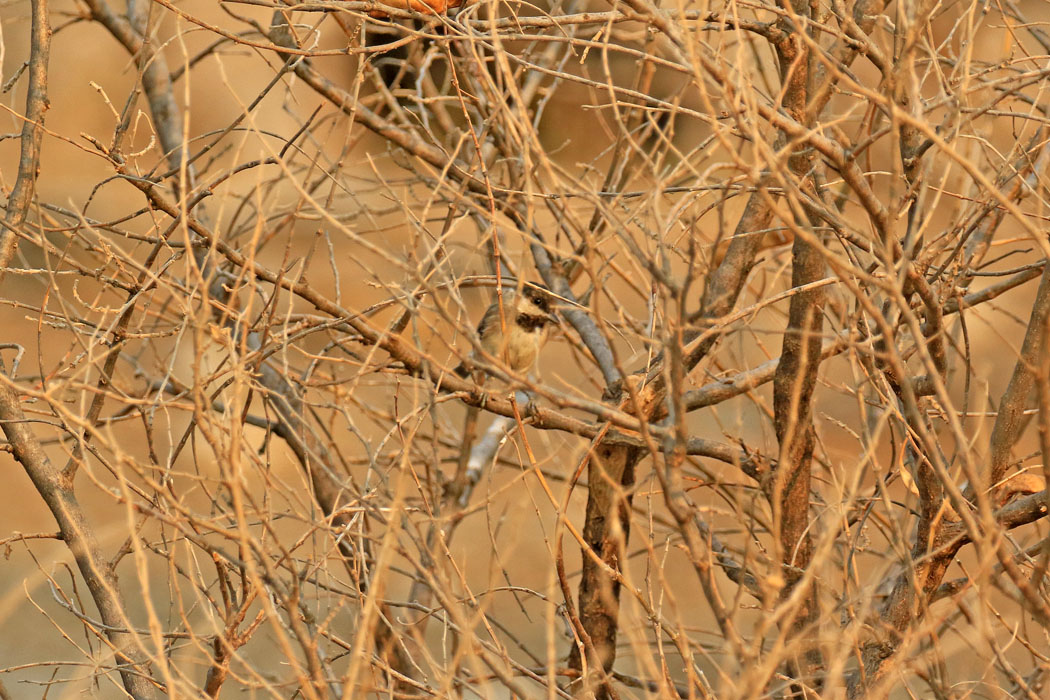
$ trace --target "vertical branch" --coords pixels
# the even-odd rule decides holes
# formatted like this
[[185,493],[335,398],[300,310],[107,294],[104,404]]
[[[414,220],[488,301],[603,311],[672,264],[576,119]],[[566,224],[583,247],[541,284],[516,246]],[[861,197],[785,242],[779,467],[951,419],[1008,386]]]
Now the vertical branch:
[[[763,487],[771,506],[773,535],[779,555],[783,585],[780,591],[780,602],[786,603],[811,562],[812,548],[809,533],[809,510],[812,460],[815,440],[812,405],[821,359],[821,338],[825,289],[819,288],[795,294],[790,298],[787,328],[784,335],[781,358],[774,377],[774,424],[780,448],[778,463]],[[817,78],[810,46],[800,34],[811,29],[792,25],[811,17],[812,5],[801,0],[779,3],[795,17],[781,19],[779,23],[786,36],[775,45],[781,72],[784,110],[804,124],[809,95]],[[824,276],[826,266],[818,242],[796,234],[792,248],[792,287],[797,288],[815,282]],[[796,187],[819,200],[819,194],[813,180],[813,168],[819,167],[811,149],[799,145],[788,157],[788,169]],[[815,591],[810,591],[801,597],[796,610],[789,612],[783,625],[795,639],[810,633],[818,615]],[[815,644],[803,641],[803,659],[789,661],[789,677],[808,678],[823,666],[819,650]]]
[[[588,492],[584,537],[590,552],[583,552],[583,574],[578,591],[580,617],[590,645],[590,663],[600,666],[583,675],[578,692],[594,692],[599,700],[608,697],[608,684],[594,685],[612,667],[615,660],[619,605],[619,583],[608,572],[620,572],[620,549],[626,546],[629,529],[629,510],[636,463],[646,454],[641,450],[614,445],[598,444],[589,463]],[[713,320],[730,312],[736,304],[761,245],[762,235],[772,219],[771,198],[762,188],[751,195],[738,223],[726,254],[707,280],[698,317]],[[621,384],[630,392],[620,403],[621,410],[638,414],[647,422],[665,408],[667,387],[662,360],[648,373],[653,379],[640,393],[632,388],[640,385],[645,373],[633,375]],[[693,369],[716,344],[719,335],[711,334],[690,350],[683,363],[684,373]],[[585,659],[574,645],[569,658],[569,669],[583,673]],[[697,332],[682,333],[686,344],[696,339]]]
[[32,12],[26,108],[21,131],[21,149],[16,179],[6,206],[4,231],[0,235],[0,283],[4,278],[4,274],[11,262],[17,249],[18,229],[25,221],[34,194],[39,165],[44,116],[49,107],[47,84],[51,31],[47,15],[47,0],[32,0]]
[[[21,407],[17,386],[7,376],[6,368],[0,360],[0,423],[15,458],[23,467],[58,524],[61,535],[87,584],[119,663],[122,682],[128,693],[136,699],[151,698],[155,691],[146,666],[146,657],[134,633],[115,573],[103,556],[93,528],[87,519],[75,495],[72,484],[50,460]],[[31,51],[25,121],[22,129],[20,158],[17,178],[7,205],[5,229],[0,247],[0,273],[9,266],[17,247],[17,230],[24,224],[34,192],[38,172],[44,115],[48,108],[47,87],[49,54],[51,33],[46,0],[34,0],[32,4]]]
[[[185,140],[182,114],[175,99],[166,57],[163,52],[157,51],[144,35],[146,17],[140,13],[135,13],[135,23],[119,15],[103,0],[85,0],[93,19],[105,27],[133,58],[141,73],[141,82],[149,105],[160,144],[178,183],[184,158]],[[190,165],[186,175],[189,179],[187,190],[192,186],[193,169]],[[132,10],[138,5],[138,0],[131,0],[128,4]]]
[[1043,272],[1021,350],[1021,354],[1016,363],[1007,388],[1000,401],[990,443],[991,450],[986,483],[976,486],[985,489],[998,485],[1005,476],[1012,450],[1028,422],[1025,414],[1036,379],[1037,368],[1044,353],[1044,327],[1050,314],[1050,267],[1046,267]]
[[[815,289],[794,295],[790,301],[788,327],[784,336],[782,354],[774,379],[774,420],[780,451],[778,463],[764,486],[772,508],[774,536],[778,545],[784,585],[780,593],[781,600],[786,601],[810,564],[812,548],[809,536],[809,512],[811,468],[815,438],[812,411],[813,398],[821,355],[821,332],[823,321],[824,289]],[[792,251],[792,287],[798,287],[821,278],[825,269],[823,257],[813,244],[796,236]],[[795,634],[801,634],[816,621],[818,612],[814,595],[807,595],[786,624]],[[820,666],[819,654],[815,648],[807,649],[807,671]]]
[[117,658],[124,687],[130,695],[138,700],[154,697],[154,683],[148,673],[148,659],[132,629],[125,602],[120,592],[117,576],[103,555],[93,527],[89,522],[74,492],[72,483],[64,479],[62,473],[48,458],[36,435],[29,429],[29,422],[22,411],[15,385],[6,377],[6,369],[0,361],[0,421],[15,458],[23,467],[58,524],[61,535],[87,584]]
[[601,700],[611,697],[607,677],[615,661],[619,619],[619,581],[609,575],[608,570],[619,572],[630,529],[631,488],[634,483],[634,467],[640,456],[639,451],[608,446],[596,446],[590,458],[588,469],[588,494],[583,537],[590,552],[583,552],[582,575],[578,595],[579,617],[590,644],[585,644],[586,664],[578,645],[572,645],[568,667],[580,672],[587,671],[573,691],[576,697],[592,697]]

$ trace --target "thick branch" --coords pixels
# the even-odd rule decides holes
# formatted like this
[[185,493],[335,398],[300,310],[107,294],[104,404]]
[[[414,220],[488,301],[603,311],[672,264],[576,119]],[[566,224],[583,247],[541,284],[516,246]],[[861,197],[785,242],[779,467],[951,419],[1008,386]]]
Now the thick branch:
[[64,479],[62,473],[49,459],[21,408],[15,385],[6,376],[6,369],[0,361],[0,419],[3,431],[16,459],[23,467],[58,524],[62,539],[70,550],[86,583],[103,622],[106,626],[105,632],[117,656],[125,689],[138,700],[154,697],[154,685],[149,678],[147,659],[140,642],[133,633],[126,606],[120,592],[116,575],[102,554],[93,526],[89,523],[75,495],[72,483]]
[[24,223],[34,193],[39,164],[44,116],[49,107],[47,92],[47,75],[49,58],[51,31],[48,20],[46,0],[35,0],[32,4],[32,18],[26,111],[21,132],[21,150],[16,179],[7,203],[5,231],[0,236],[0,282],[3,281],[4,271],[11,263],[17,247],[17,229]]
[[1024,341],[1010,381],[1001,399],[991,439],[990,464],[985,487],[999,483],[1005,475],[1010,459],[1011,451],[1028,422],[1024,415],[1035,383],[1036,370],[1045,349],[1043,342],[1047,320],[1050,315],[1050,265],[1044,269],[1041,281],[1032,310]]
[[[38,437],[31,429],[20,404],[16,386],[7,376],[6,369],[0,360],[0,419],[3,431],[16,459],[23,467],[58,524],[62,538],[73,555],[106,627],[105,633],[113,647],[121,666],[121,677],[125,688],[133,697],[141,699],[154,697],[154,686],[149,677],[145,655],[131,628],[116,576],[103,556],[94,532],[75,496],[72,483],[67,481],[47,456]],[[46,91],[51,30],[49,24],[46,0],[35,0],[32,5],[31,52],[26,117],[22,132],[22,147],[17,178],[7,205],[5,233],[0,248],[0,270],[9,266],[17,246],[16,229],[24,223],[33,195],[39,163],[43,116],[48,106]]]

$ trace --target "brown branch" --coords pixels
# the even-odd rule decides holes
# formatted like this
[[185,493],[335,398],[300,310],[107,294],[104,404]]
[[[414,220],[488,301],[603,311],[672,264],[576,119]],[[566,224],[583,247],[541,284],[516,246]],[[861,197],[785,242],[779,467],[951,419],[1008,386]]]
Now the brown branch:
[[[987,533],[988,545],[996,548],[995,554],[1006,568],[1006,556],[995,539],[994,526],[1011,529],[1044,517],[1046,512],[1045,494],[1036,494],[1021,498],[991,516],[989,501],[1005,474],[1011,450],[1016,443],[1026,422],[1024,412],[1035,383],[1036,371],[1041,359],[1046,320],[1050,314],[1050,267],[1044,267],[1022,349],[1010,382],[1001,399],[991,439],[988,469],[977,477],[985,483],[971,483],[965,494],[970,500],[976,500],[981,518],[973,518],[969,512],[961,512],[961,522],[947,523],[943,516],[943,495],[947,487],[958,492],[950,483],[938,480],[946,476],[942,468],[934,475],[929,459],[923,459],[920,466],[920,488],[923,492],[922,507],[918,530],[911,554],[913,564],[899,576],[888,599],[880,611],[880,618],[894,634],[886,640],[866,642],[863,649],[863,673],[850,683],[850,697],[859,698],[885,675],[885,662],[898,654],[901,635],[921,617],[936,594],[948,568],[963,545],[978,540],[978,536]],[[1042,613],[1042,607],[1032,599],[1033,610]],[[970,504],[963,501],[955,505],[957,510]],[[921,433],[925,426],[913,424]],[[954,503],[956,493],[950,493]]]
[[[646,453],[652,451],[652,442],[636,447],[616,446],[608,435],[594,449],[602,460],[596,466],[593,458],[589,463],[589,484],[585,537],[591,550],[602,561],[586,569],[578,589],[578,603],[590,653],[601,666],[582,678],[578,693],[594,693],[597,700],[608,698],[610,687],[603,679],[613,666],[618,625],[619,585],[607,572],[620,570],[620,552],[626,547],[629,530],[629,494],[633,492],[635,466]],[[761,238],[753,232],[766,229],[772,217],[771,199],[760,189],[751,196],[724,258],[710,277],[704,293],[701,316],[707,318],[724,317],[735,305],[761,244]],[[628,396],[620,401],[621,408],[643,418],[641,426],[650,439],[656,432],[649,422],[664,413],[667,390],[661,358],[647,375],[653,379],[646,384],[639,374],[628,378],[616,389],[627,390]],[[685,372],[691,371],[711,349],[719,336],[710,333],[707,340],[697,343],[683,361]],[[714,610],[722,609],[710,576],[701,570],[701,580]],[[582,673],[585,662],[578,647],[574,647],[567,662],[571,670]],[[687,344],[700,335],[695,332],[682,337]],[[761,471],[744,469],[756,479]],[[594,558],[584,555],[585,565]],[[689,539],[698,547],[698,537]]]
[[[783,580],[778,592],[781,605],[796,605],[780,623],[782,636],[790,636],[800,642],[801,654],[787,660],[787,674],[794,679],[812,679],[819,689],[824,662],[818,646],[806,640],[819,620],[816,590],[812,587],[796,596],[796,592],[812,562],[813,550],[810,534],[810,501],[811,473],[816,435],[813,420],[813,405],[822,352],[821,341],[826,293],[822,287],[791,296],[781,356],[774,377],[774,425],[779,445],[778,463],[762,486],[772,511],[772,530]],[[808,127],[807,107],[817,78],[815,52],[808,42],[813,30],[795,25],[810,18],[812,6],[800,0],[790,2],[791,10],[801,16],[778,23],[787,36],[775,45],[783,81],[783,110]],[[792,287],[801,287],[823,278],[826,269],[821,235],[801,235],[797,231],[791,253]],[[810,148],[793,147],[787,163],[797,189],[816,201],[820,198],[813,172],[821,167]],[[884,211],[879,206],[867,208],[882,236],[887,236]],[[809,225],[818,231],[819,219],[811,214],[809,221],[798,215],[797,224],[800,228]],[[781,133],[781,142],[790,145],[788,132]],[[805,691],[796,684],[795,695],[805,697]],[[855,192],[854,181],[843,172]]]
[[579,618],[586,635],[584,647],[588,657],[586,666],[579,646],[572,646],[568,662],[569,668],[581,672],[589,665],[591,673],[580,677],[580,682],[573,685],[574,697],[586,697],[592,694],[596,700],[610,698],[612,688],[605,680],[615,661],[619,619],[619,579],[609,576],[607,570],[620,571],[630,528],[631,487],[634,483],[634,468],[640,457],[638,450],[598,445],[593,451],[588,464],[588,495],[583,536],[587,546],[596,556],[583,555],[582,575],[578,591]]
[[20,405],[16,386],[6,377],[6,369],[0,361],[0,419],[4,433],[13,450],[15,458],[23,467],[57,522],[63,540],[71,552],[86,583],[103,622],[106,636],[112,645],[121,666],[120,674],[125,688],[130,695],[138,700],[155,697],[155,685],[148,673],[148,657],[141,647],[142,642],[133,631],[116,575],[101,551],[93,526],[88,520],[73,490],[73,486],[47,456],[37,437],[32,431]]
[[[93,526],[89,523],[73,491],[73,485],[51,462],[22,410],[16,386],[7,375],[6,369],[0,360],[0,423],[15,458],[23,467],[58,524],[62,539],[73,555],[104,623],[106,636],[112,645],[121,665],[120,674],[125,688],[132,697],[141,700],[153,697],[155,688],[147,669],[147,657],[134,633],[120,591],[116,575],[102,554]],[[22,147],[17,178],[7,205],[5,220],[7,226],[0,247],[0,272],[10,264],[17,246],[16,231],[25,221],[33,196],[39,163],[44,114],[48,107],[47,91],[49,53],[51,32],[46,0],[35,0],[32,4],[31,51],[26,117],[22,132]]]
[[21,148],[16,178],[6,205],[5,230],[0,237],[0,284],[4,279],[4,274],[13,259],[17,246],[17,231],[25,222],[34,194],[39,165],[44,116],[50,106],[47,94],[51,30],[48,20],[47,0],[33,0],[32,11],[26,109],[21,131]]
[[[777,357],[748,370],[744,370],[685,393],[684,406],[690,411],[718,404],[746,393],[773,380],[781,358]],[[1046,263],[1036,263],[1034,267],[1020,271],[1003,281],[962,297],[953,297],[944,304],[943,315],[958,314],[961,310],[970,309],[997,298],[1003,294],[1041,275]],[[854,347],[851,341],[852,330],[840,331],[835,339],[824,344],[821,351],[821,359],[826,360]],[[873,336],[870,341],[877,342],[882,336]]]
[[1045,351],[1044,346],[1045,329],[1050,313],[1050,266],[1044,268],[1039,288],[1036,295],[1021,351],[1009,383],[1000,401],[990,443],[989,469],[983,476],[987,479],[985,484],[974,484],[975,487],[986,488],[999,483],[1005,476],[1012,450],[1028,422],[1023,413],[1029,404],[1036,379],[1036,372]]

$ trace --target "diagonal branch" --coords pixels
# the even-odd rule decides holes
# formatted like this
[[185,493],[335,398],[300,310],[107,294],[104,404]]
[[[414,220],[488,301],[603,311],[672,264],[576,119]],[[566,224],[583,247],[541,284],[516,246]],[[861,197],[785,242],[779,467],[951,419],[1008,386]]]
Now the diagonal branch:
[[[132,629],[116,575],[102,553],[93,527],[88,521],[73,491],[73,485],[49,459],[38,437],[31,429],[20,404],[17,386],[7,375],[6,368],[0,360],[0,423],[15,458],[23,467],[58,524],[62,539],[70,550],[86,583],[105,626],[105,633],[119,660],[124,687],[132,697],[143,700],[153,697],[155,687],[147,668],[147,656]],[[17,230],[25,221],[33,196],[39,163],[43,118],[48,106],[47,83],[51,31],[46,0],[34,0],[32,6],[31,51],[26,117],[22,132],[22,147],[17,178],[7,205],[4,234],[0,247],[0,273],[9,266],[17,247]]]

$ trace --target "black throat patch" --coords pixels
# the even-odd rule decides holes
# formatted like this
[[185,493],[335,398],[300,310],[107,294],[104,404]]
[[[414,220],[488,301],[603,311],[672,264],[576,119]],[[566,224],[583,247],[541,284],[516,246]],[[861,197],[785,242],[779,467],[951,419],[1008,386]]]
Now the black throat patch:
[[549,321],[548,317],[540,315],[519,314],[516,319],[517,325],[527,331],[534,331],[538,329],[542,329]]

